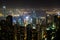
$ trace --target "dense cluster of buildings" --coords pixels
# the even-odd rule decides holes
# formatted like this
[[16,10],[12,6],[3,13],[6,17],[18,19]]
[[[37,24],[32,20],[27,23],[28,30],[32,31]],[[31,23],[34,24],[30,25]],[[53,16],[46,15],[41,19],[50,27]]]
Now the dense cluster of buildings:
[[[50,10],[50,11],[45,9],[2,9],[0,14],[1,16],[0,17],[1,19],[0,21],[1,21],[0,28],[1,30],[0,31],[1,31],[2,37],[1,37],[3,40],[7,40],[10,39],[10,40],[45,40],[46,39],[48,40],[48,39],[51,40],[55,38],[55,34],[57,29],[58,30],[59,27],[59,23],[60,23],[59,19],[60,20],[60,14],[59,14],[59,10],[56,10],[54,9],[54,10]],[[10,36],[9,38],[8,36]],[[7,39],[5,37],[7,37]],[[2,33],[2,32],[4,32]],[[6,34],[6,33],[8,33]],[[10,16],[9,16],[10,15]],[[5,34],[6,34],[6,35]],[[8,35],[7,35],[8,34]],[[51,34],[51,35],[50,34]]]

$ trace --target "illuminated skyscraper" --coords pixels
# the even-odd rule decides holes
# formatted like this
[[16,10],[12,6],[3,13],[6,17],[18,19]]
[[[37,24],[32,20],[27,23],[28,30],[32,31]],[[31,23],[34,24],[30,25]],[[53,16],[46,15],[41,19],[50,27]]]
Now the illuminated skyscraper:
[[2,12],[4,15],[5,18],[6,14],[6,1],[8,0],[2,0],[2,10],[3,8]]

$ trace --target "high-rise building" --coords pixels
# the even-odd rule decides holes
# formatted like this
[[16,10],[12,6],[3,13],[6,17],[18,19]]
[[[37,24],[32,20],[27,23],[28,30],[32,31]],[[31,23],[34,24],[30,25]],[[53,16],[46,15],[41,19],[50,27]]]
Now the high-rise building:
[[27,28],[27,40],[32,40],[32,28],[30,24],[28,24],[26,28]]

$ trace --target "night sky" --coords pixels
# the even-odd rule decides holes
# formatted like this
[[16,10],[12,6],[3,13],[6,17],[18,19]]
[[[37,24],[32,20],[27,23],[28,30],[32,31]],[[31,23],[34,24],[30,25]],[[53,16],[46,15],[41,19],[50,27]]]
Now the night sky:
[[2,5],[5,5],[9,8],[22,8],[20,7],[25,8],[38,8],[42,7],[43,9],[43,7],[47,8],[54,7],[60,7],[60,2],[57,0],[6,0],[7,1],[3,4],[3,1],[5,1],[5,0],[2,1],[2,0],[0,0],[0,7],[1,9]]

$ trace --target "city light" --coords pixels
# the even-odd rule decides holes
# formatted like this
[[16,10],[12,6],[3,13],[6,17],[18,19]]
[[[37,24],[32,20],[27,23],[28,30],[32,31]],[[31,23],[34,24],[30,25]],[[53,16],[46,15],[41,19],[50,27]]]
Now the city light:
[[33,27],[33,29],[36,29],[36,27]]
[[49,17],[49,13],[47,16]]
[[31,21],[32,23],[32,19],[31,17]]
[[4,9],[6,9],[6,6],[3,6]]
[[0,17],[3,16],[5,16],[1,13],[0,12]]
[[53,24],[52,27],[53,30],[57,27]]
[[13,19],[13,25],[16,24],[16,21],[17,20]]
[[60,12],[57,12],[58,15],[60,15]]
[[40,17],[41,19],[45,19],[45,17]]
[[29,20],[29,16],[26,16],[26,20]]
[[50,30],[50,28],[46,28],[46,30]]
[[19,14],[12,14],[13,17],[21,16]]
[[36,29],[36,25],[34,23],[32,29]]

